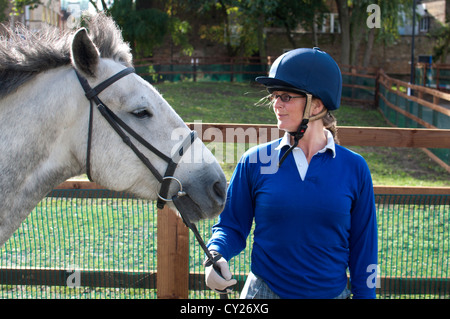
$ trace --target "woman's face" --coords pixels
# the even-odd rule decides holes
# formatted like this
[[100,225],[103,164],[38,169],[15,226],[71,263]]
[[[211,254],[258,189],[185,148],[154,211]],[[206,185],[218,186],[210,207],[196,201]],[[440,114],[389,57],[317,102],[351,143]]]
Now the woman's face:
[[[272,99],[274,112],[277,118],[278,123],[277,124],[279,129],[284,131],[293,132],[297,130],[303,118],[303,115],[306,102],[306,96],[295,93],[288,92],[284,91],[274,91],[272,94]],[[290,100],[287,96],[291,96]]]

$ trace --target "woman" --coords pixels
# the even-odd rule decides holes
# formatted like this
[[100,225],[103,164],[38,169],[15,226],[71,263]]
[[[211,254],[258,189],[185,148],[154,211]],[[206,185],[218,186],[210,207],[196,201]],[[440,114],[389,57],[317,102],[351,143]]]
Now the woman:
[[221,275],[213,270],[211,265],[206,265],[205,274],[207,284],[211,289],[223,292],[236,282],[231,276],[227,261],[243,251],[254,219],[255,225],[251,269],[240,298],[347,298],[351,295],[348,288],[347,271],[349,269],[352,298],[375,298],[374,270],[377,263],[377,231],[373,187],[370,172],[364,159],[359,155],[335,143],[336,121],[329,111],[339,109],[342,86],[342,76],[336,62],[325,52],[317,48],[292,50],[279,57],[272,66],[268,77],[259,77],[255,80],[267,87],[280,130],[287,131],[283,138],[252,148],[243,155],[235,170],[230,182],[226,206],[213,230],[213,234],[207,247],[217,257]]

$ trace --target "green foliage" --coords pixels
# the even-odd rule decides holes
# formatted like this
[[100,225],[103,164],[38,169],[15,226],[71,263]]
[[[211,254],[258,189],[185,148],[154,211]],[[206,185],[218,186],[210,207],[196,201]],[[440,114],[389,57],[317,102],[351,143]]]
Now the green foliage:
[[446,23],[448,24],[442,25],[431,32],[430,36],[435,39],[435,44],[433,47],[433,62],[437,63],[437,62],[441,61],[441,63],[445,63],[449,51],[450,41],[450,23]]
[[325,12],[327,9],[324,1],[298,0],[286,0],[282,2],[274,1],[264,1],[266,10],[265,15],[271,19],[274,26],[284,27],[290,30],[294,30],[300,25],[305,29],[309,31],[313,30],[314,23],[319,22],[316,14]]
[[135,2],[131,0],[121,0],[119,1],[115,1],[109,12],[121,28],[124,39],[130,43],[136,57],[146,56],[151,55],[155,47],[161,44],[169,29],[169,18],[168,14],[157,9],[150,9],[136,10]]
[[39,0],[12,0],[10,1],[12,4],[12,15],[17,15],[15,16],[22,14],[24,11],[25,6],[29,5],[31,10],[37,7],[43,3]]
[[187,36],[191,28],[189,23],[187,21],[183,21],[176,17],[172,17],[169,19],[169,23],[168,27],[174,44],[181,47],[184,54],[190,56],[193,52],[193,46],[190,44]]
[[184,54],[189,55],[193,54],[193,48],[189,41],[188,35],[191,29],[189,22],[181,19],[174,14],[174,1],[168,1],[158,5],[157,3],[150,7],[144,2],[129,0],[116,0],[113,4],[107,11],[114,19],[122,29],[123,36],[126,41],[130,43],[135,58],[151,56],[154,52],[156,48],[162,44],[169,34],[173,44],[180,47]]
[[294,30],[300,25],[307,30],[312,30],[315,22],[321,19],[321,13],[326,10],[325,1],[297,0],[287,0],[283,1],[267,0],[224,0],[220,1],[210,0],[202,0],[199,9],[202,12],[211,12],[215,10],[221,12],[222,20],[212,27],[204,26],[203,31],[203,37],[218,42],[226,43],[230,55],[244,55],[248,56],[258,53],[265,57],[264,30],[265,27],[280,27],[284,29],[287,36],[292,45],[296,46],[292,35]]
[[7,15],[5,13],[6,9],[8,8],[9,2],[8,0],[0,0],[0,24],[3,20],[4,22],[7,18]]
[[381,13],[381,26],[379,34],[378,39],[383,41],[388,44],[392,44],[399,36],[398,29],[399,26],[403,25],[405,21],[403,21],[400,14],[401,11],[406,19],[410,19],[412,16],[413,0],[397,0],[393,1],[379,0],[378,3],[380,5]]

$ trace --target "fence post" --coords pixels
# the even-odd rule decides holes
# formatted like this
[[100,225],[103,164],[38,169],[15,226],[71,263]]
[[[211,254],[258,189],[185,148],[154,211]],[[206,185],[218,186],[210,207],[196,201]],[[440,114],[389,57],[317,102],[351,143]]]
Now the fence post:
[[192,57],[193,64],[192,62],[193,72],[193,81],[196,82],[197,80],[197,64],[198,60],[195,56],[193,59]]
[[234,58],[231,58],[230,61],[230,82],[233,82],[234,80]]
[[166,205],[162,210],[158,209],[157,216],[157,298],[161,299],[188,299],[189,277],[189,230],[184,224],[181,218],[172,210]]
[[380,86],[380,82],[382,74],[381,73],[380,69],[377,69],[376,75],[375,84],[374,108],[378,108],[379,106],[379,102]]

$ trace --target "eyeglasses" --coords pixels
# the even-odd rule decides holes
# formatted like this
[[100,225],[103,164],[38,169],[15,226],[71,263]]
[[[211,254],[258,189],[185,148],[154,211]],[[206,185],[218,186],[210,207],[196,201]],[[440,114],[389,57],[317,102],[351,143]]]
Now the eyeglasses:
[[280,95],[275,95],[273,94],[269,96],[268,95],[268,100],[272,102],[273,102],[279,98],[280,98],[282,102],[288,102],[293,98],[304,98],[305,96],[306,95],[296,96],[292,96],[286,93],[284,93]]

